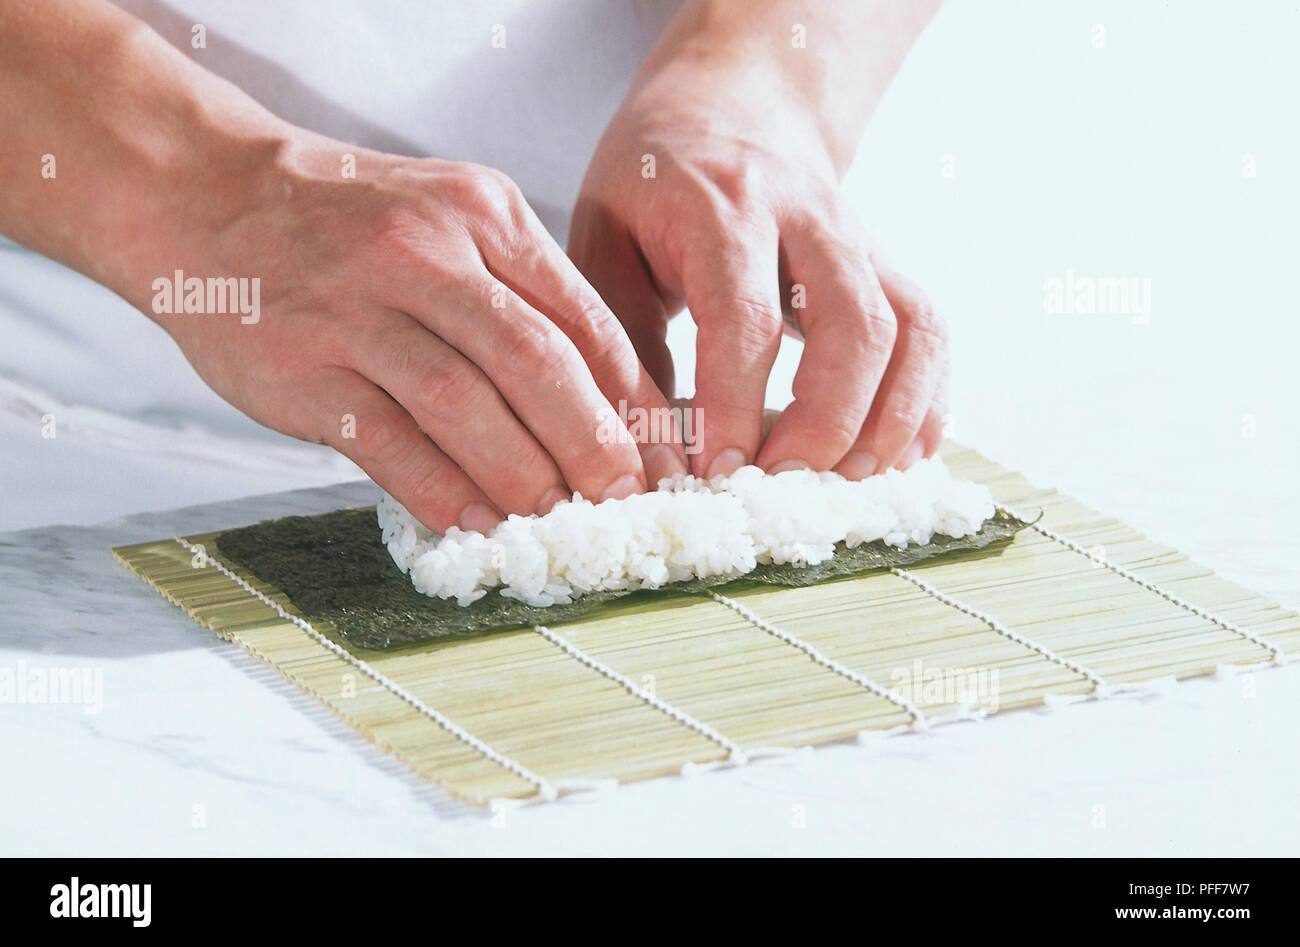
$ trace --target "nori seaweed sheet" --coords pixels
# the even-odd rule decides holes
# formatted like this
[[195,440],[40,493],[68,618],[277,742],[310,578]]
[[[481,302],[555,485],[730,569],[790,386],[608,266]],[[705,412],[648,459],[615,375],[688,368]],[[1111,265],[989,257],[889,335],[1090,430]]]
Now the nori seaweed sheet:
[[895,549],[879,541],[848,548],[840,544],[833,559],[814,566],[763,564],[742,578],[717,577],[680,582],[657,590],[590,592],[569,603],[541,608],[510,599],[493,590],[468,607],[419,593],[394,563],[381,540],[374,508],[338,511],[310,517],[290,516],[220,533],[215,542],[219,554],[228,564],[283,591],[308,621],[328,620],[349,645],[374,650],[459,635],[558,622],[577,617],[614,598],[696,592],[725,584],[807,586],[835,578],[893,566],[904,566],[941,555],[986,550],[1006,542],[1028,524],[1000,510],[973,536],[954,538],[936,534],[929,545]]

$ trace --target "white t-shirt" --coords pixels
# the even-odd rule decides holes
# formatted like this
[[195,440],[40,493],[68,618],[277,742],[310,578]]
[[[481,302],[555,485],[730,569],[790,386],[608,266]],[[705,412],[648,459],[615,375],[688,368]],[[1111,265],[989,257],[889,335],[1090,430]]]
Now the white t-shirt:
[[[119,0],[118,5],[144,20],[196,62],[232,81],[282,118],[334,137],[391,152],[473,161],[496,167],[515,179],[550,228],[564,228],[587,162],[637,69],[680,4],[676,0],[312,0]],[[193,48],[198,24],[204,28],[206,48]]]
[[[296,124],[352,143],[393,152],[479,162],[503,170],[517,182],[561,246],[587,161],[642,61],[680,4],[675,0],[441,0],[118,0],[118,5],[144,21],[198,63],[233,82],[278,115]],[[0,397],[16,412],[38,416],[60,404],[87,405],[126,417],[172,423],[193,421],[218,430],[251,433],[254,427],[207,390],[164,334],[116,296],[85,278],[0,237]]]

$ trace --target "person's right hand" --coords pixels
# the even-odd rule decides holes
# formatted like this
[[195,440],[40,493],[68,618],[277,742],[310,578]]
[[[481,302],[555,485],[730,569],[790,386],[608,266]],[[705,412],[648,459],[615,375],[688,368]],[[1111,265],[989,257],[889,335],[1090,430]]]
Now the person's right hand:
[[[628,408],[667,409],[667,403],[639,362],[621,325],[542,226],[513,183],[502,173],[476,165],[378,154],[316,137],[277,151],[269,171],[230,184],[244,193],[223,215],[196,213],[197,220],[219,219],[165,254],[187,277],[260,278],[260,319],[249,325],[236,313],[155,315],[213,390],[256,420],[295,437],[328,444],[347,455],[428,527],[488,530],[506,513],[542,512],[576,490],[592,500],[629,495],[687,467],[682,445],[645,445],[643,458],[611,405],[625,398]],[[355,179],[340,173],[346,153],[355,154]]]

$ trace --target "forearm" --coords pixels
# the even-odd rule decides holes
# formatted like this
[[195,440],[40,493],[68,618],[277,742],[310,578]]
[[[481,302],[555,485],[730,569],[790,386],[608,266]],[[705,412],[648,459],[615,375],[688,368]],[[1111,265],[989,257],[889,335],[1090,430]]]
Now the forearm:
[[0,170],[0,232],[105,284],[141,308],[147,306],[152,279],[183,263],[189,246],[223,230],[259,197],[258,190],[267,186],[262,170],[274,162],[290,128],[228,83],[198,67],[137,20],[98,0],[0,0]]
[[838,173],[846,171],[868,121],[911,47],[938,7],[941,0],[854,0],[834,3],[811,0],[690,0],[674,18],[639,73],[632,93],[659,82],[708,83],[717,96],[752,90],[753,98],[783,105],[808,120],[809,130],[820,136]]

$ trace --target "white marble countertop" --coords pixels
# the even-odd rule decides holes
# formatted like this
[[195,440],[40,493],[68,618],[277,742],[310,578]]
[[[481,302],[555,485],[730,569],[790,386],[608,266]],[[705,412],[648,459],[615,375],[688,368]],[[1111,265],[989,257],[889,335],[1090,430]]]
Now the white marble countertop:
[[672,854],[1188,854],[1293,853],[1300,833],[1293,732],[1300,705],[1300,666],[1268,670],[1224,681],[1202,680],[1171,686],[1146,697],[1018,712],[868,746],[836,745],[735,771],[649,781],[496,815],[463,805],[418,779],[254,658],[199,628],[110,557],[112,545],[367,502],[376,494],[368,483],[352,484],[129,517],[98,527],[44,527],[0,536],[0,583],[6,590],[0,628],[0,666],[91,668],[103,675],[100,706],[0,705],[0,751],[7,762],[0,827],[0,854]]
[[[103,676],[102,707],[0,705],[0,757],[7,761],[0,821],[0,854],[327,853],[479,854],[502,853],[1190,854],[1295,853],[1300,832],[1293,730],[1300,715],[1300,667],[1276,668],[1235,680],[1184,682],[1160,696],[1007,714],[871,747],[833,746],[800,757],[692,779],[664,779],[625,786],[607,798],[585,797],[509,813],[503,825],[422,783],[268,668],[195,625],[110,557],[114,545],[366,502],[376,494],[370,484],[353,484],[122,517],[99,526],[47,526],[0,534],[0,667],[96,668]],[[1243,465],[1236,494],[1246,502],[1198,504],[1205,470],[1154,492],[1130,478],[1114,477],[1110,505],[1090,495],[1093,504],[1129,516],[1237,580],[1294,606],[1300,602],[1300,527],[1292,497],[1294,464]],[[125,488],[97,496],[101,504],[147,503],[150,482],[160,492],[213,490],[200,463],[182,459],[169,463],[122,448],[109,454]],[[1038,449],[1042,466],[1079,451],[1058,444]],[[28,460],[37,467],[46,445],[27,433]],[[28,503],[57,506],[59,497],[28,491]],[[79,473],[87,487],[99,479],[92,463]]]

